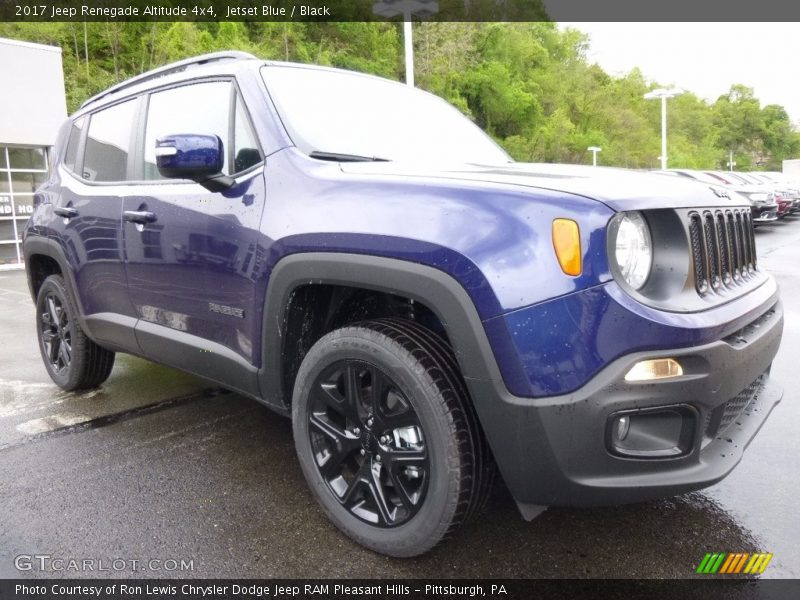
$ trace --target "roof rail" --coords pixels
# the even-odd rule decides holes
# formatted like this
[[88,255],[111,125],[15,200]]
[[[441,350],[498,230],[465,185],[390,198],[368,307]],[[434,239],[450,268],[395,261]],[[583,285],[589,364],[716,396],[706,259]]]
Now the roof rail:
[[80,108],[83,108],[92,103],[106,96],[140,83],[182,71],[193,66],[197,66],[217,61],[245,59],[253,59],[258,58],[249,53],[240,51],[223,51],[206,54],[175,62],[154,69],[133,77],[113,86],[102,92],[90,98],[83,103]]

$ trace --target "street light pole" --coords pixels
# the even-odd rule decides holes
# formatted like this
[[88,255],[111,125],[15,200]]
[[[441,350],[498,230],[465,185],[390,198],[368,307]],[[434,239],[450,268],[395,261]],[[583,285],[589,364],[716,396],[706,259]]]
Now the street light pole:
[[593,166],[597,167],[597,153],[603,150],[602,149],[601,147],[593,146],[591,146],[586,149],[591,152],[592,152],[592,156]]
[[666,114],[667,106],[666,104],[667,96],[662,94],[661,99],[661,166],[662,170],[667,170],[667,125]]
[[409,87],[414,87],[414,66],[412,29],[411,16],[410,12],[406,12],[404,15],[404,47],[405,61],[406,83]]
[[727,164],[729,167],[729,171],[733,173],[733,169],[736,164],[734,161],[733,157],[733,153],[732,149],[729,153],[729,160]]
[[667,99],[682,94],[683,90],[674,88],[668,89],[659,88],[645,94],[644,99],[652,99],[661,98],[661,104],[661,169],[666,171],[667,167]]
[[421,18],[429,17],[438,12],[438,2],[434,0],[380,0],[373,5],[374,14],[388,18],[398,17],[402,15],[404,24],[403,26],[406,84],[414,88],[414,62],[412,20],[413,15]]

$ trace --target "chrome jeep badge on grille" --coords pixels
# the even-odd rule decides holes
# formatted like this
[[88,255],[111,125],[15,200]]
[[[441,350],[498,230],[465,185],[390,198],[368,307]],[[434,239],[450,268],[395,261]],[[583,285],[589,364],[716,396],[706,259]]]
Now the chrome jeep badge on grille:
[[721,188],[718,188],[713,186],[709,186],[709,188],[717,197],[724,198],[730,198],[730,197],[727,191]]

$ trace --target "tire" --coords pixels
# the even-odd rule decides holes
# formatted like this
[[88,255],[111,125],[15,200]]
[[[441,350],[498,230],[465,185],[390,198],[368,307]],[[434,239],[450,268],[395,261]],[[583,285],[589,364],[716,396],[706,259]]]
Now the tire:
[[302,471],[320,506],[337,527],[354,540],[373,551],[400,558],[422,554],[453,534],[482,507],[491,489],[495,468],[450,348],[440,337],[415,323],[400,319],[382,319],[363,322],[327,333],[309,351],[301,365],[294,386],[292,413],[295,444]]
[[101,347],[88,338],[81,328],[77,318],[77,313],[61,275],[51,275],[45,279],[37,295],[36,310],[37,336],[43,361],[49,376],[62,389],[69,391],[93,388],[98,386],[107,379],[113,367],[115,357],[115,353]]

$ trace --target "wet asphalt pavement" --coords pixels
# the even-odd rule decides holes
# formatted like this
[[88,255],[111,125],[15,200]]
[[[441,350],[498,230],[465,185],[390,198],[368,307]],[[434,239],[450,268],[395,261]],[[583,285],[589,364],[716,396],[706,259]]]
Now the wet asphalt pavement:
[[[800,218],[756,230],[760,263],[780,281],[786,313],[784,340],[771,374],[785,389],[785,395],[730,477],[705,491],[651,503],[599,509],[550,509],[531,523],[523,522],[506,490],[498,485],[486,513],[453,539],[421,558],[398,560],[376,555],[349,541],[327,521],[308,492],[294,454],[290,422],[251,401],[173,370],[120,354],[110,380],[99,390],[81,394],[61,393],[50,381],[40,361],[34,334],[34,312],[22,271],[0,273],[0,577],[89,577],[131,575],[131,565],[154,567],[134,574],[140,577],[178,576],[201,577],[691,577],[706,551],[761,551],[775,554],[763,577],[800,577],[800,518],[796,509],[800,490],[800,403],[800,240]],[[38,554],[60,559],[125,560],[124,570],[100,572],[17,571],[14,556]],[[191,568],[175,571],[170,560],[191,562]]]

